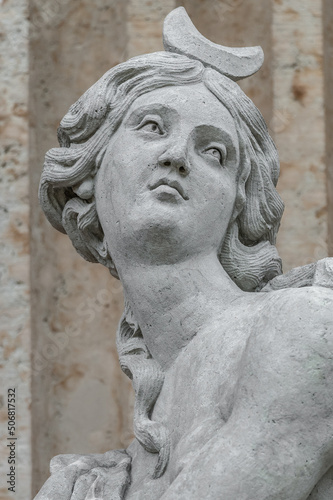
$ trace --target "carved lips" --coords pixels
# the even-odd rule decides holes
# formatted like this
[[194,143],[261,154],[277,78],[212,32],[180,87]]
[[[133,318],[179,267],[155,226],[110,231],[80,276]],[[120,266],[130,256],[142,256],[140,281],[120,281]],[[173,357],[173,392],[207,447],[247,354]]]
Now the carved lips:
[[179,182],[174,180],[170,180],[166,178],[163,178],[158,181],[149,187],[150,190],[154,190],[161,186],[168,186],[172,188],[178,192],[184,200],[188,200],[189,199],[183,188]]

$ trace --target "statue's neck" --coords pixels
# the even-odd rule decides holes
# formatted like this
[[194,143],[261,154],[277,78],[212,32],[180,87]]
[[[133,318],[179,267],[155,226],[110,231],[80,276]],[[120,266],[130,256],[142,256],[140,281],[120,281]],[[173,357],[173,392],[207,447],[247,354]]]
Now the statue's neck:
[[145,265],[124,263],[120,268],[116,265],[124,287],[125,296],[141,329],[146,344],[153,357],[166,369],[171,365],[179,353],[200,330],[210,327],[214,320],[235,298],[239,297],[242,293],[225,272],[215,255],[206,255],[172,265]]

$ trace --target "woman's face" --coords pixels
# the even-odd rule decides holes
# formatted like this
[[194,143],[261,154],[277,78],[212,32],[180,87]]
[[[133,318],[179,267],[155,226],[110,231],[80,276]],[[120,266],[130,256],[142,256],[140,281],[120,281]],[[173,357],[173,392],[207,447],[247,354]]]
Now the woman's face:
[[164,258],[173,261],[203,252],[218,251],[232,215],[236,196],[239,159],[238,138],[233,118],[228,111],[201,82],[195,85],[167,87],[151,91],[137,98],[128,110],[120,126],[110,140],[97,178],[96,189],[97,211],[113,257],[117,266],[117,254],[130,254],[133,247],[143,258],[159,261]]

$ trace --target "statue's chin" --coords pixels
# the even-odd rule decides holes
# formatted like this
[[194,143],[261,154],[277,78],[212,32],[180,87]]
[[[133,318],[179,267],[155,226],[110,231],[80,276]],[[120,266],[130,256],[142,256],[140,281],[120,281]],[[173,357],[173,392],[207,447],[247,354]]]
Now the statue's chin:
[[117,235],[113,234],[110,238],[110,246],[116,265],[117,257],[123,260],[125,256],[131,263],[135,262],[152,265],[163,265],[174,264],[190,257],[192,253],[191,246],[196,253],[199,246],[190,243],[194,235],[189,231],[189,226],[182,223],[179,217],[174,217],[172,213],[168,218],[158,210],[141,216],[137,212],[135,218],[130,218],[126,221],[126,225],[121,225],[117,231]]
[[[211,218],[208,220],[193,207],[190,201],[184,199],[177,190],[169,186],[159,186],[155,191],[138,199],[129,206],[113,203],[117,209],[116,213],[111,214],[108,222],[102,226],[108,241],[108,245],[117,268],[117,261],[126,257],[127,261],[138,262],[153,265],[163,265],[174,264],[202,254],[210,253],[216,246],[216,254],[220,248],[221,240],[218,236],[224,232],[223,224]],[[100,220],[105,219],[99,211]]]
[[182,231],[172,222],[161,221],[157,220],[151,219],[140,226],[136,226],[134,230],[124,237],[124,248],[131,249],[132,258],[145,263],[153,265],[173,264],[184,259],[189,252],[186,244],[182,238]]

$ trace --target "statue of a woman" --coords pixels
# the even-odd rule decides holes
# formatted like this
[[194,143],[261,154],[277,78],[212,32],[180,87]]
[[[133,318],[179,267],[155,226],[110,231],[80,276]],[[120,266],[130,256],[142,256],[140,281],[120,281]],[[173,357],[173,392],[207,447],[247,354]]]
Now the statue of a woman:
[[333,498],[333,322],[332,261],[327,259],[282,275],[281,262],[274,245],[284,206],[275,188],[279,172],[278,156],[261,114],[233,80],[250,75],[261,54],[253,49],[231,50],[210,43],[189,27],[189,39],[178,35],[189,22],[184,9],[176,9],[166,27],[165,43],[169,51],[137,57],[110,70],[70,108],[59,129],[60,147],[47,152],[40,190],[41,205],[53,226],[69,235],[77,251],[87,260],[104,264],[124,284],[125,310],[118,329],[118,350],[122,369],[132,379],[135,392],[134,430],[136,438],[127,450],[112,451],[102,455],[62,455],[51,462],[51,476],[37,496],[36,500],[133,499],[324,500]]

